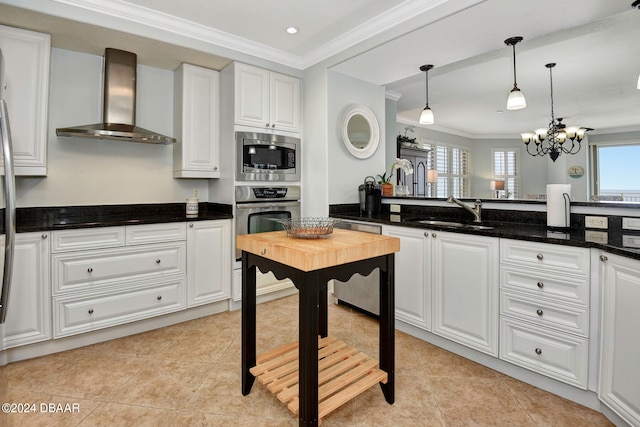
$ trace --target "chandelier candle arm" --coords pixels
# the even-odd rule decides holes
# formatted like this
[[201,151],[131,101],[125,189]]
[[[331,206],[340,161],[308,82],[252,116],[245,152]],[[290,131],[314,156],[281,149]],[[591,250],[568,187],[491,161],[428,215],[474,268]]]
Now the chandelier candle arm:
[[516,71],[516,66],[515,45],[524,39],[522,38],[524,37],[517,36],[506,39],[504,42],[507,45],[512,47],[513,55],[513,70],[514,82],[513,87],[510,92],[508,96],[507,105],[507,110],[517,110],[522,109],[526,107],[526,101],[524,95],[521,91],[517,86]]

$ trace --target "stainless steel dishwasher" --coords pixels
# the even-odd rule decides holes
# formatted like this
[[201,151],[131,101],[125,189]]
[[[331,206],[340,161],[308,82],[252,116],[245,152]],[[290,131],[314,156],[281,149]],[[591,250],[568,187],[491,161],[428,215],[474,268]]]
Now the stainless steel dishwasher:
[[[338,299],[338,303],[352,307],[375,317],[379,316],[379,269],[375,269],[372,273],[365,277],[355,274],[348,282],[343,282],[336,280],[333,281],[333,291],[334,297]],[[334,226],[339,228],[365,232],[376,234],[381,234],[382,228],[380,225],[360,223],[343,220]]]

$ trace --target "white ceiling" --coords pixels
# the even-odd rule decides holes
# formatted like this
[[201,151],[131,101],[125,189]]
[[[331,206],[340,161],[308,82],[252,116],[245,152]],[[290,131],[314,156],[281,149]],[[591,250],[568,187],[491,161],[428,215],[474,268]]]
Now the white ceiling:
[[[636,87],[640,66],[640,12],[631,8],[631,0],[255,0],[0,0],[0,22],[52,32],[55,46],[101,54],[107,40],[119,40],[139,54],[139,62],[174,69],[176,64],[167,62],[167,58],[220,68],[228,63],[228,57],[211,55],[206,46],[217,46],[301,70],[320,62],[339,72],[386,87],[401,94],[398,111],[401,120],[414,123],[424,105],[424,74],[418,70],[421,64],[435,64],[429,75],[429,103],[435,114],[437,128],[472,137],[517,137],[518,133],[547,125],[550,117],[549,74],[544,65],[550,61],[558,64],[553,70],[555,115],[569,124],[577,124],[602,130],[640,127],[640,91]],[[519,111],[506,111],[506,98],[513,83],[511,49],[502,42],[515,35],[524,37],[524,41],[516,46],[518,85],[526,96],[528,107]],[[159,31],[175,38],[163,37],[163,43],[152,43]],[[284,32],[287,26],[296,26],[300,31],[293,36]],[[115,30],[109,26],[116,19],[126,23]],[[180,48],[183,40],[192,41],[190,49]]]

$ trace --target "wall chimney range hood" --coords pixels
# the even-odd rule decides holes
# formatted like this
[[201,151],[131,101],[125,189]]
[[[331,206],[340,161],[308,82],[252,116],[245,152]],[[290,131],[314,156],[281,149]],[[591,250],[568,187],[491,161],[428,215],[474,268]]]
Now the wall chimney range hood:
[[135,126],[137,59],[137,55],[133,53],[106,47],[104,60],[103,123],[56,129],[57,136],[66,137],[76,137],[121,140],[135,142],[163,144],[175,143],[177,139],[166,136]]

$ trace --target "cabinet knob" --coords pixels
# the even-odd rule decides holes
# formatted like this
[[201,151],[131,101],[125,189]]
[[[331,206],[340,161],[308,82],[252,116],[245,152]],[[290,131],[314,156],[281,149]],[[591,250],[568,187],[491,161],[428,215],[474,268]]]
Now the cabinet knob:
[[160,295],[159,296],[158,294],[157,299],[159,302],[162,298],[162,296]]
[[191,222],[189,225],[190,228],[193,228],[194,226],[193,222],[192,224]]
[[158,264],[162,263],[161,262],[161,259],[156,259],[155,263],[156,262]]
[[213,169],[215,171],[219,170],[218,169],[218,166],[214,166]]
[[93,314],[94,310],[92,308],[88,310],[89,315],[90,314]]
[[543,256],[542,254],[538,254],[537,253],[536,258],[541,261],[542,259],[543,261]]
[[543,352],[542,351],[540,348],[536,348],[535,351],[536,354],[539,355]]
[[265,126],[266,127],[268,128],[270,126],[269,123],[266,123]]
[[262,255],[265,255],[267,253],[267,249],[265,247],[261,252]]
[[432,237],[435,238],[437,237],[437,233],[432,233]]
[[543,310],[539,309],[537,309],[536,312],[538,316],[542,316],[543,314]]
[[424,235],[425,237],[429,237],[429,233],[427,232],[425,232]]
[[600,260],[603,261],[603,262],[608,260],[608,257],[604,255],[600,255]]
[[41,235],[42,239],[47,239],[48,237],[48,236],[46,233]]
[[275,128],[275,124],[273,124],[272,123],[271,128]]
[[542,282],[537,282],[537,287],[541,289],[544,287],[544,283]]
[[93,268],[90,267],[87,269],[88,273],[92,273],[93,272]]

